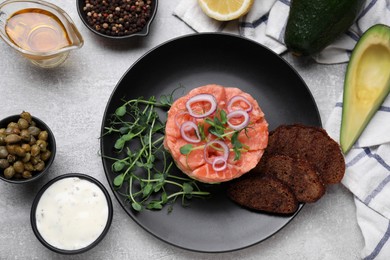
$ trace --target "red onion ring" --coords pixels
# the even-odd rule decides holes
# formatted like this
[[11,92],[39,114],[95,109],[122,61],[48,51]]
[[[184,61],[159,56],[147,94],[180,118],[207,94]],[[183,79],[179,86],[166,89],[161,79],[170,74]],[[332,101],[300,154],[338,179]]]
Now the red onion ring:
[[[216,111],[217,107],[217,102],[214,96],[210,94],[199,94],[190,98],[186,103],[186,107],[190,115],[196,118],[201,118],[206,117],[210,115]],[[211,108],[206,112],[203,114],[198,114],[193,111],[191,107],[192,104],[197,102],[208,102],[211,104]]]
[[[238,131],[244,128],[249,124],[249,119],[250,121],[249,115],[246,111],[242,110],[235,110],[231,112],[227,115],[227,122],[230,128],[231,128]],[[242,117],[240,116],[244,117],[244,118],[243,122],[237,125],[235,125],[231,124],[229,120],[232,118],[237,117]]]
[[213,164],[213,161],[209,160],[207,156],[207,150],[210,145],[217,144],[221,146],[223,150],[223,155],[218,157],[222,157],[225,161],[227,161],[229,154],[229,148],[225,142],[218,140],[213,140],[215,141],[211,141],[205,144],[204,151],[204,158],[207,163],[212,164]]
[[[180,128],[180,131],[182,138],[188,142],[193,143],[198,143],[202,140],[201,139],[197,125],[193,122],[191,121],[187,121],[183,123]],[[185,131],[189,131],[194,128],[197,139],[192,138],[187,135]]]
[[232,108],[233,104],[237,102],[238,101],[242,101],[246,103],[249,107],[246,109],[241,109],[249,113],[250,112],[252,111],[253,107],[252,105],[247,98],[244,97],[239,95],[235,95],[237,96],[233,96],[228,102],[227,107],[228,112],[232,112],[233,110]]
[[[227,165],[227,160],[221,156],[217,156],[219,157],[215,157],[213,162],[212,164],[212,168],[216,171],[222,171],[226,169]],[[223,163],[221,167],[220,165],[218,168],[217,164],[220,164]]]

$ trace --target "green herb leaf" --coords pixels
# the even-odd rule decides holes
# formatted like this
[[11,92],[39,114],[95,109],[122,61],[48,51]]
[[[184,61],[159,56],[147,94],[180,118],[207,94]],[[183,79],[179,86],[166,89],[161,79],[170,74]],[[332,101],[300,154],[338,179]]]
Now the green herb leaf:
[[231,142],[233,146],[233,150],[235,153],[234,161],[235,160],[239,160],[241,156],[241,152],[240,149],[242,148],[242,144],[238,139],[239,132],[237,131],[232,135]]
[[210,133],[220,138],[221,138],[224,133],[224,132],[215,127],[211,127],[208,129],[209,133]]
[[150,170],[151,168],[152,170],[154,166],[153,163],[145,163],[144,166],[145,168]]
[[150,209],[158,209],[156,210],[162,209],[162,205],[160,201],[151,201],[151,202],[147,204],[147,208]]
[[160,183],[156,183],[154,187],[154,192],[156,192],[156,193],[160,191],[163,186],[163,182],[158,182]]
[[164,177],[164,175],[160,173],[155,173],[153,176],[154,179],[158,179],[159,181],[163,181]]
[[220,115],[221,119],[220,119],[222,124],[226,124],[227,122],[227,115],[225,111],[223,110],[221,110]]
[[135,136],[133,133],[129,133],[124,135],[120,138],[124,140],[122,141],[126,141],[124,142],[132,140]]
[[126,113],[126,105],[124,105],[122,106],[117,108],[115,112],[115,115],[119,117],[121,117],[125,115]]
[[124,180],[125,176],[124,174],[121,174],[115,177],[113,182],[115,186],[121,186]]
[[113,169],[115,172],[119,172],[120,171],[124,168],[125,165],[126,164],[120,161],[116,161],[113,165]]
[[201,140],[205,140],[206,138],[204,127],[204,125],[202,124],[198,124],[198,129]]
[[118,138],[120,139],[117,139],[115,143],[114,148],[118,150],[122,150],[125,144],[125,140],[122,139],[122,138]]
[[207,119],[206,117],[205,122],[211,126],[215,126],[215,125],[214,121],[208,118]]
[[131,127],[125,126],[124,126],[120,128],[119,129],[120,134],[125,134],[129,132],[130,128]]
[[235,160],[236,161],[240,159],[241,155],[241,151],[236,147],[234,147],[233,150],[235,153],[234,161]]
[[162,203],[164,204],[168,202],[168,196],[166,192],[163,192],[161,196]]
[[141,204],[137,203],[138,202],[134,202],[131,204],[133,209],[137,211],[141,211],[142,209],[142,208]]
[[143,189],[143,198],[144,198],[150,195],[153,190],[153,185],[151,183],[147,183],[145,187]]
[[214,118],[214,122],[215,126],[219,127],[223,126],[220,120],[216,115]]
[[183,192],[187,194],[191,193],[193,191],[193,187],[192,187],[191,183],[185,182],[187,183],[183,183]]
[[192,144],[187,144],[183,146],[180,148],[180,153],[184,155],[185,155],[189,154],[192,150],[193,146]]

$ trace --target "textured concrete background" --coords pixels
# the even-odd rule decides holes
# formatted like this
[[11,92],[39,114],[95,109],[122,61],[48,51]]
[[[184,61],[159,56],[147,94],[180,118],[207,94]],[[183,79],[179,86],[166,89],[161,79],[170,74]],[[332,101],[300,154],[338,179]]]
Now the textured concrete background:
[[[287,226],[269,239],[252,247],[234,252],[217,254],[205,254],[186,251],[167,244],[147,233],[128,216],[112,196],[115,211],[111,229],[103,241],[95,248],[84,254],[70,257],[60,256],[43,247],[35,237],[30,226],[29,213],[34,196],[45,183],[56,176],[70,172],[81,172],[95,177],[108,187],[99,155],[99,136],[102,117],[108,99],[115,85],[127,69],[148,50],[170,39],[194,32],[171,14],[179,0],[160,1],[158,11],[149,36],[126,43],[106,41],[92,34],[82,23],[77,14],[75,1],[51,1],[65,10],[73,19],[85,39],[83,48],[72,53],[67,62],[57,69],[45,70],[35,68],[1,41],[0,46],[0,118],[26,110],[45,121],[54,131],[57,142],[57,155],[49,174],[32,185],[16,185],[0,182],[0,259],[248,259],[359,259],[360,250],[363,246],[363,240],[357,224],[352,196],[342,185],[335,185],[329,188],[326,195],[317,203],[305,206],[298,216]],[[309,87],[317,103],[324,124],[342,89],[346,64],[326,66],[316,64],[308,60],[299,60],[288,54],[282,55],[301,75]]]

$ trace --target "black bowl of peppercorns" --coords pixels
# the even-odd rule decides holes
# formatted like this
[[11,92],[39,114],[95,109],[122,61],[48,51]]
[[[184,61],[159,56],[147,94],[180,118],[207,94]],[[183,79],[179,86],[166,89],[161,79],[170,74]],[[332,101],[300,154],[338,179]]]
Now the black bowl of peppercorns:
[[157,11],[158,0],[77,0],[78,13],[84,24],[94,33],[103,37],[111,39],[123,39],[135,36],[144,36],[148,35],[150,25],[152,22]]

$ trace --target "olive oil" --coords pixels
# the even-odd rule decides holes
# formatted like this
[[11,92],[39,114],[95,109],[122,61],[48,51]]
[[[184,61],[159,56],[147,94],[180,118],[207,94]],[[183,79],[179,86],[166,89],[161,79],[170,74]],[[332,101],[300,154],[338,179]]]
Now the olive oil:
[[60,20],[56,16],[50,12],[42,9],[34,8],[27,9],[23,9],[13,14],[7,21],[5,28],[7,35],[14,44],[25,50],[37,52],[44,52],[55,51],[68,46],[72,43],[71,42],[64,26]]

